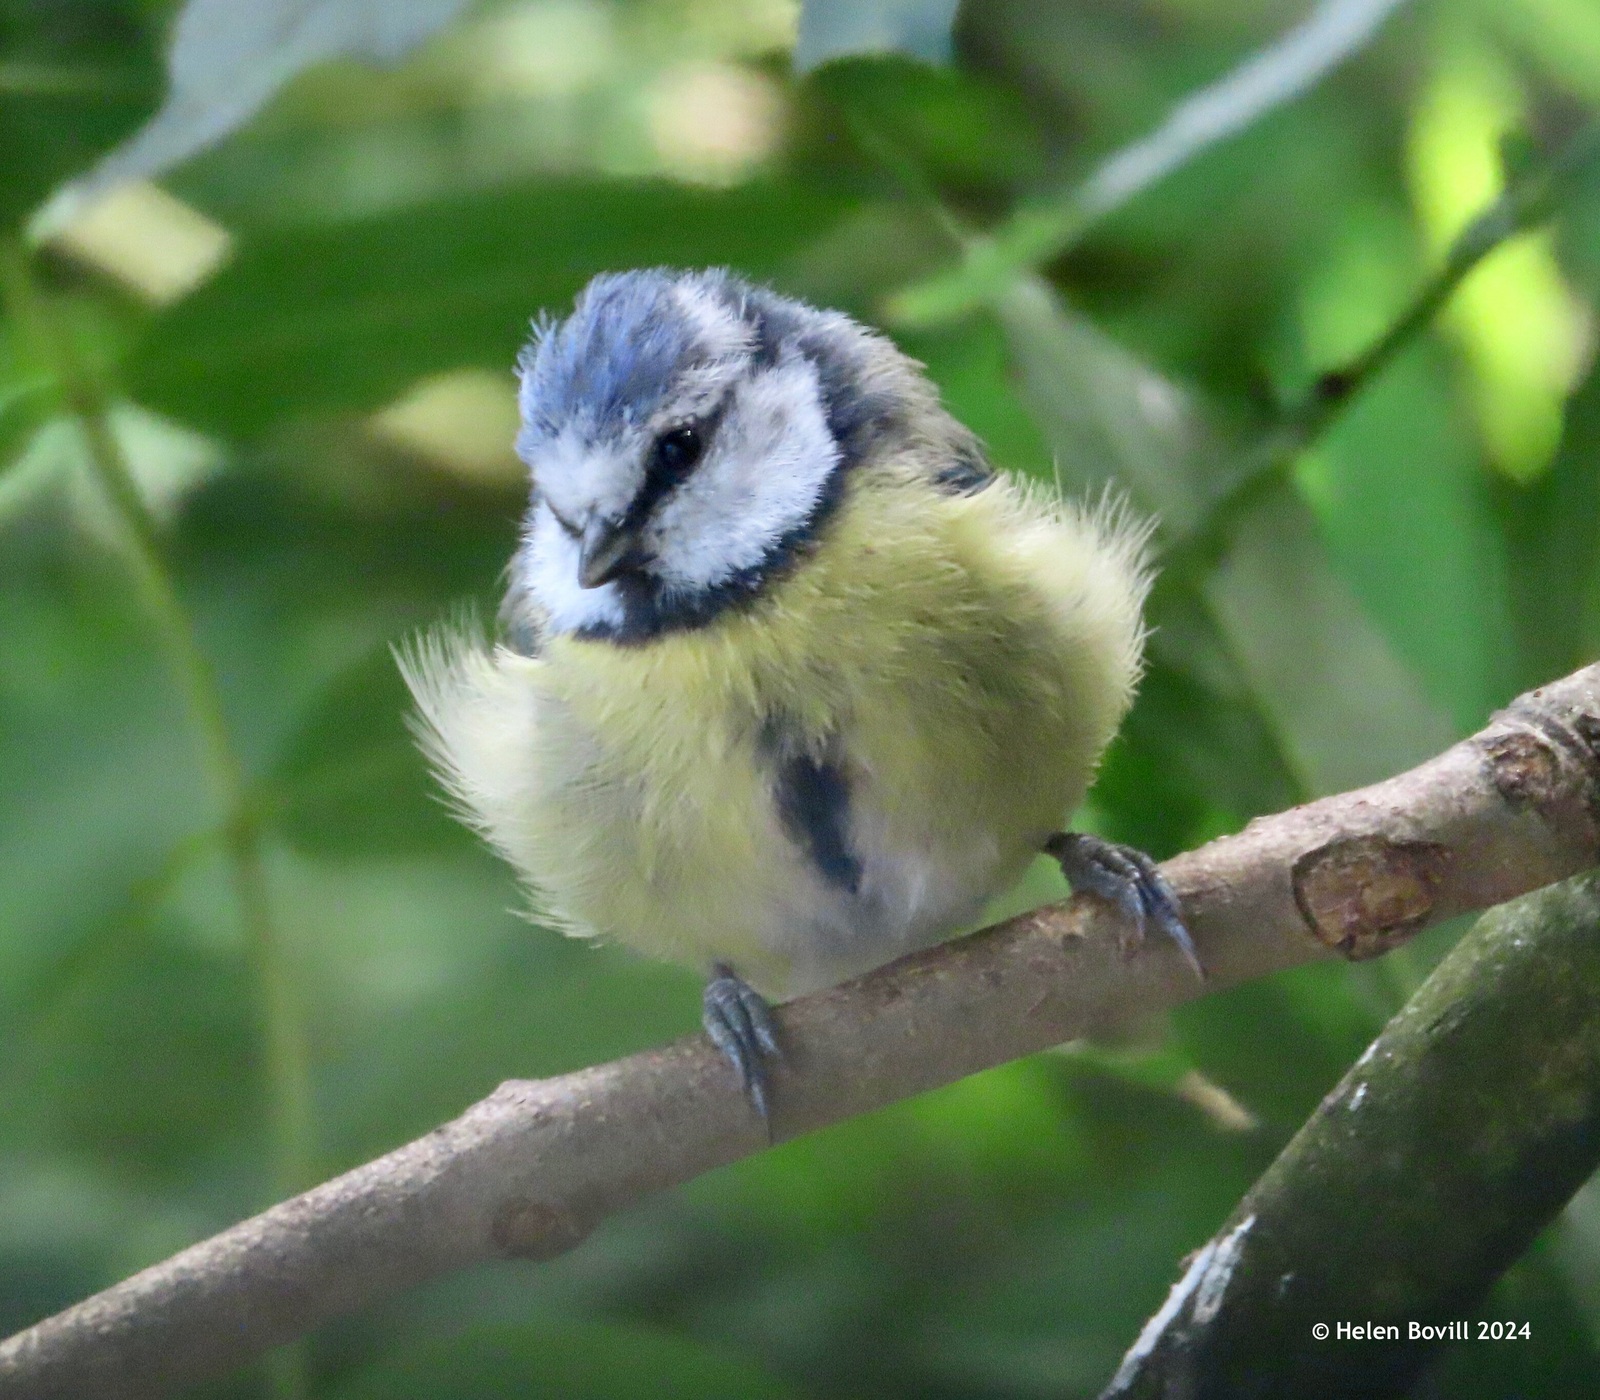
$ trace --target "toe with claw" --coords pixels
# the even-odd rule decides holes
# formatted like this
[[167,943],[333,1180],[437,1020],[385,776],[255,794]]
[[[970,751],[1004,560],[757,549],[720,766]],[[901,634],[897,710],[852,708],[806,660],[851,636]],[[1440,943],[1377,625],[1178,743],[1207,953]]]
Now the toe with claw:
[[769,1126],[767,1061],[782,1059],[771,1008],[761,996],[725,965],[715,964],[703,995],[703,1024],[711,1040],[735,1069],[743,1088],[759,1117]]
[[1174,892],[1153,861],[1137,849],[1080,833],[1059,833],[1046,842],[1045,851],[1057,860],[1074,890],[1091,891],[1117,904],[1127,918],[1127,930],[1122,943],[1124,955],[1131,955],[1142,945],[1147,929],[1152,925],[1175,944],[1198,977],[1205,975]]

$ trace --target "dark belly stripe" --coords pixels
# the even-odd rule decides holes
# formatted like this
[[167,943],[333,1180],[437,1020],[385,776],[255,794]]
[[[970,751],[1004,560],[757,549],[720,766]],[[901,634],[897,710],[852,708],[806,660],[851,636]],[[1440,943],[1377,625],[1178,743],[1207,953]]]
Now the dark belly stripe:
[[854,894],[858,891],[862,874],[861,861],[849,850],[847,832],[850,790],[842,767],[804,755],[780,758],[777,769],[775,795],[778,813],[789,834],[807,853],[827,882]]

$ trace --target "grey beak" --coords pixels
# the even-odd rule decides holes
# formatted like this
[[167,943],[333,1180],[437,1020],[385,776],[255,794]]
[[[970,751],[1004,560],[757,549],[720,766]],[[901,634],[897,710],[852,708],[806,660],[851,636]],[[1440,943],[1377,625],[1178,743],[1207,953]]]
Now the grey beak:
[[621,521],[595,518],[585,527],[581,536],[578,577],[582,588],[591,589],[607,583],[637,562],[635,548],[638,542],[636,531]]

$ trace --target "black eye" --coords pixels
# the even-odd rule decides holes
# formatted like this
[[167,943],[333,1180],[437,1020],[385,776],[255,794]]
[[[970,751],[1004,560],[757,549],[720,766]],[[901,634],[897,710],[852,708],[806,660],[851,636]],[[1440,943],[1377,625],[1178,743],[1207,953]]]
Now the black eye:
[[692,468],[702,455],[704,444],[699,431],[691,426],[683,426],[664,433],[657,441],[654,448],[654,465],[663,475],[674,479],[680,478]]

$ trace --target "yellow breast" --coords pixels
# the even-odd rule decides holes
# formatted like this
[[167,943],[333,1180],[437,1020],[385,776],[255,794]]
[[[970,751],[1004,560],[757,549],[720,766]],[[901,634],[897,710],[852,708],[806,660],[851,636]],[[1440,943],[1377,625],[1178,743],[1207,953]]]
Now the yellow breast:
[[[908,473],[881,470],[859,477],[814,548],[758,599],[703,626],[631,645],[556,636],[536,661],[504,653],[454,663],[456,681],[433,679],[429,712],[442,765],[488,835],[524,874],[545,912],[574,931],[614,937],[646,952],[695,963],[726,962],[759,989],[781,994],[841,979],[952,933],[1019,872],[1080,800],[1100,754],[1127,708],[1138,673],[1144,584],[1140,534],[1109,513],[1083,514],[1003,479],[973,497],[946,497]],[[854,890],[831,881],[781,818],[774,799],[773,734],[790,747],[832,757],[848,782],[846,836],[861,876]],[[494,746],[471,738],[456,716],[469,707],[498,716]]]

